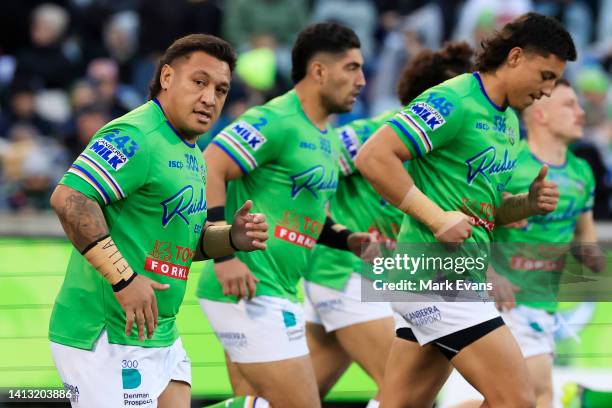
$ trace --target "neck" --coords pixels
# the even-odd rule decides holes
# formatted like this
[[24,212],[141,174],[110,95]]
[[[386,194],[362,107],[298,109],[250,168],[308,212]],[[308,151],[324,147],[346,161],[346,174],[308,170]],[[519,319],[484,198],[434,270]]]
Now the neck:
[[178,127],[176,123],[177,123],[173,118],[171,110],[168,109],[171,105],[164,92],[160,92],[160,94],[156,98],[159,102],[162,108],[164,115],[167,120],[176,131],[183,140],[191,144],[195,144],[200,136],[199,134],[195,135]]
[[490,100],[498,106],[502,108],[506,108],[507,104],[507,92],[505,82],[501,78],[499,72],[491,72],[487,73],[479,73],[484,88],[486,93]]
[[307,117],[315,126],[321,130],[326,128],[330,113],[327,110],[321,100],[321,98],[318,92],[318,87],[314,86],[306,80],[302,80],[294,87],[302,109]]
[[537,158],[546,163],[556,166],[560,166],[564,164],[566,160],[567,150],[567,144],[551,133],[543,129],[536,128],[534,129],[528,129],[528,143],[530,150]]

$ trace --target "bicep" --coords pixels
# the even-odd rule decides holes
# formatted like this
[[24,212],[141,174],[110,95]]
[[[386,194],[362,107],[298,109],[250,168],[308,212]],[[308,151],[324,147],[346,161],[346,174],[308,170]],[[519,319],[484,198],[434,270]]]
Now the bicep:
[[245,174],[235,160],[228,154],[218,146],[214,144],[210,144],[204,151],[204,156],[207,166],[209,175],[217,175],[222,176],[224,180],[231,180],[239,178]]

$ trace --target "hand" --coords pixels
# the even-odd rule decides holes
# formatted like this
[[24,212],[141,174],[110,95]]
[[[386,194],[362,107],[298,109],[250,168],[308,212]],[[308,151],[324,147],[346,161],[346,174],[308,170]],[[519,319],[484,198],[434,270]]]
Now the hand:
[[473,218],[459,211],[446,211],[444,214],[445,218],[442,220],[441,225],[434,233],[435,238],[440,242],[445,243],[461,243],[472,235],[472,226],[476,224]]
[[155,290],[167,290],[171,285],[159,283],[142,275],[137,275],[130,284],[114,294],[125,313],[126,319],[125,334],[129,337],[135,321],[138,329],[138,336],[140,341],[144,341],[144,329],[145,323],[147,330],[147,338],[151,339],[157,326],[158,318],[158,310]]
[[548,166],[544,165],[540,170],[537,176],[530,185],[528,196],[530,211],[533,215],[543,215],[552,212],[556,209],[559,199],[559,192],[556,183],[545,180],[548,170]]
[[366,262],[370,263],[381,254],[379,246],[375,238],[372,234],[363,232],[354,232],[349,235],[347,239],[347,245],[349,250]]
[[236,296],[240,300],[241,298],[246,296],[250,301],[255,295],[256,289],[256,285],[259,281],[248,268],[246,265],[236,258],[227,261],[214,264],[214,271],[216,276],[222,287],[223,293],[226,296]]
[[493,297],[495,301],[496,307],[499,311],[510,310],[516,307],[516,300],[514,294],[520,291],[519,287],[513,284],[505,277],[495,272],[493,268],[490,265],[487,274],[487,281],[492,284],[492,289],[490,293]]
[[264,250],[267,246],[265,242],[268,238],[268,226],[265,220],[265,215],[260,213],[251,214],[249,212],[253,205],[252,200],[247,200],[235,214],[230,232],[232,241],[235,247],[242,251]]
[[571,251],[575,258],[592,271],[596,273],[602,272],[605,268],[605,256],[598,244],[579,244],[571,247]]

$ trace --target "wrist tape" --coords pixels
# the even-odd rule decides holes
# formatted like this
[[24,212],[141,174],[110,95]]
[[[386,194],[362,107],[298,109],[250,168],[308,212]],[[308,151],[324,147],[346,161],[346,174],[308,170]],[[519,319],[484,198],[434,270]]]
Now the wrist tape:
[[120,252],[111,237],[108,235],[91,244],[83,250],[82,254],[95,269],[112,285],[115,293],[130,284],[137,274],[134,272]]

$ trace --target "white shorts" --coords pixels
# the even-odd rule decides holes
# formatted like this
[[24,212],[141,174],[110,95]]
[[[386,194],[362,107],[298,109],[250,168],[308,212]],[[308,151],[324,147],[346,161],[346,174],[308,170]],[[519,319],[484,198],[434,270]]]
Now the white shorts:
[[109,343],[105,329],[90,351],[51,342],[51,353],[65,389],[71,392],[71,407],[97,408],[140,407],[157,407],[157,400],[171,380],[182,381],[191,384],[191,364],[179,337],[172,346],[151,348],[113,344]]
[[308,354],[308,349],[305,337],[305,326],[303,312],[299,304],[283,298],[267,296],[256,296],[250,301],[244,299],[237,303],[222,302],[200,299],[200,304],[211,325],[223,347],[229,355],[232,362],[239,363],[249,363],[270,362],[300,357]]
[[343,291],[332,289],[312,282],[304,281],[304,314],[307,322],[323,325],[326,331],[331,332],[349,326],[360,323],[394,316],[389,302],[361,302],[361,286],[363,277],[357,273],[352,273]]
[[542,354],[553,354],[555,349],[554,334],[557,327],[557,320],[555,314],[551,314],[544,310],[532,308],[523,305],[520,305],[508,311],[502,312],[502,318],[511,331],[520,347],[523,356],[527,358]]
[[401,315],[404,320],[405,324],[396,321],[396,328],[406,327],[411,329],[420,345],[424,345],[432,341],[453,333],[482,323],[500,316],[495,306],[494,302],[486,300],[476,301],[444,301],[438,297],[414,293],[410,295],[415,300],[410,302],[393,302],[392,307],[395,312]]

